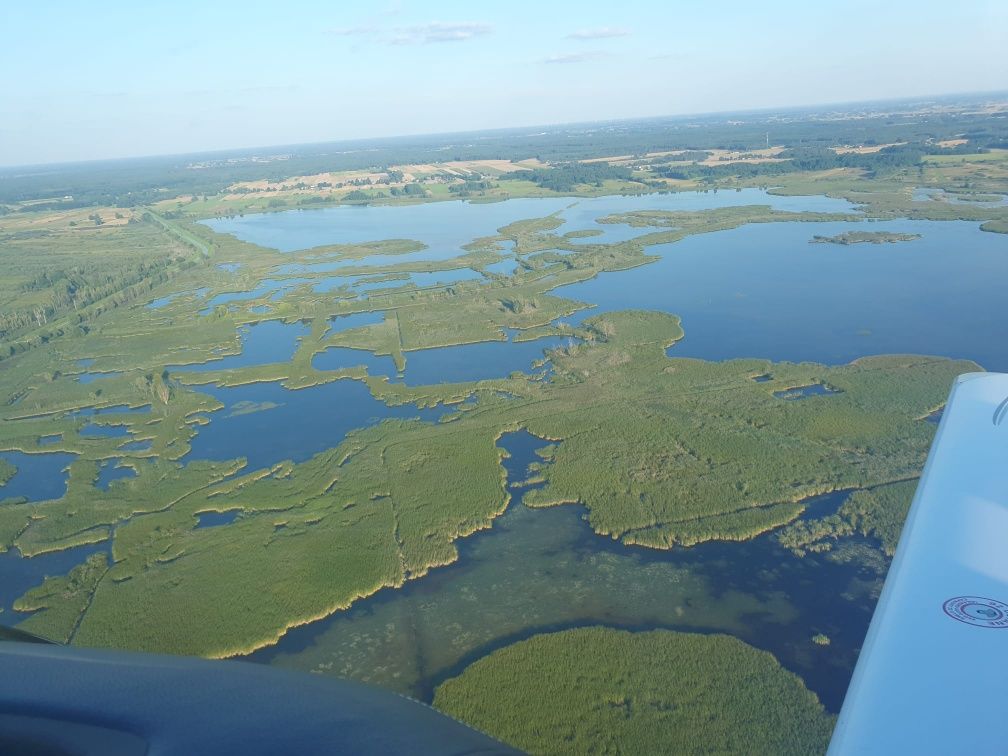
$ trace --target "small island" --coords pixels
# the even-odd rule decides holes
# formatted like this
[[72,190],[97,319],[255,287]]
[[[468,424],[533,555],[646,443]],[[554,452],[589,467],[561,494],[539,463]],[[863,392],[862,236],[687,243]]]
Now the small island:
[[868,232],[860,231],[842,233],[834,236],[815,235],[809,242],[814,243],[846,245],[862,243],[880,244],[912,241],[921,238],[920,234],[879,231]]
[[531,754],[634,753],[747,753],[808,754],[824,752],[835,720],[802,681],[770,655],[733,637],[657,630],[637,633],[606,627],[588,627],[535,636],[500,649],[466,667],[458,676],[444,681],[435,691],[433,707]]

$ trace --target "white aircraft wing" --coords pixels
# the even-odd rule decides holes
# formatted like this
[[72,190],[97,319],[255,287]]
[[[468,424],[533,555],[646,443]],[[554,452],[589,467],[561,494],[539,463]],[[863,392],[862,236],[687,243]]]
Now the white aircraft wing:
[[973,373],[960,376],[953,387],[851,681],[828,754],[1008,754],[1008,374]]

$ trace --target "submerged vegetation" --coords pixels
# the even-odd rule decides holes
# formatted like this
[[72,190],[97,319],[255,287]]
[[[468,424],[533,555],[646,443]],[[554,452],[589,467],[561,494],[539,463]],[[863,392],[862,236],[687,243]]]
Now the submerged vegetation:
[[808,520],[788,526],[779,535],[780,543],[800,556],[809,551],[817,552],[829,551],[836,540],[856,533],[862,536],[877,539],[886,555],[890,557],[894,555],[899,538],[916,486],[916,481],[912,480],[856,491],[852,493],[835,514],[824,518]]
[[488,655],[436,689],[434,707],[532,754],[629,753],[811,754],[824,752],[834,723],[813,694],[807,690],[798,677],[782,669],[772,656],[731,637],[659,631],[636,633],[596,627],[536,636]]

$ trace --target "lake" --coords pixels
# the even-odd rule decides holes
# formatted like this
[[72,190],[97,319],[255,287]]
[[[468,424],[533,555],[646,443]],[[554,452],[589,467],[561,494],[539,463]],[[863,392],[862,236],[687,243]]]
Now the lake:
[[224,408],[209,415],[210,424],[197,427],[191,450],[182,460],[204,459],[220,461],[247,457],[249,471],[266,467],[284,460],[303,462],[318,453],[339,445],[349,431],[375,424],[386,418],[416,418],[433,423],[452,409],[444,407],[418,409],[413,405],[390,407],[373,397],[365,384],[359,381],[346,379],[294,391],[286,389],[276,382],[251,384],[235,387],[201,386],[198,390],[208,393],[224,404]]
[[[855,208],[847,201],[818,196],[777,196],[758,189],[745,189],[740,191],[694,192],[632,196],[609,196],[585,199],[572,197],[526,198],[487,203],[474,203],[462,200],[402,206],[380,205],[350,206],[256,214],[203,221],[212,229],[261,246],[288,252],[335,244],[350,244],[390,239],[410,239],[428,245],[424,251],[399,255],[374,256],[366,260],[341,261],[312,267],[316,270],[333,270],[352,265],[391,265],[404,262],[444,260],[464,254],[462,246],[477,238],[495,235],[499,228],[520,220],[544,217],[557,212],[565,222],[557,233],[588,230],[600,231],[601,235],[578,240],[588,243],[619,241],[642,233],[627,226],[597,223],[596,219],[607,215],[635,210],[698,210],[718,207],[760,204],[787,211],[848,212]],[[282,274],[306,270],[303,265],[277,270]]]
[[[589,281],[556,288],[550,293],[597,305],[562,320],[572,324],[602,312],[632,308],[661,310],[680,315],[686,336],[668,354],[714,360],[748,357],[841,364],[869,354],[914,353],[973,359],[989,370],[1008,371],[1008,310],[998,305],[1004,299],[1003,282],[1008,274],[1008,236],[980,231],[977,223],[902,220],[872,223],[783,223],[755,224],[647,248],[647,252],[661,257],[658,262],[625,271],[604,273]],[[920,239],[890,244],[808,244],[812,236],[874,229],[922,235]]]
[[29,454],[18,451],[0,451],[0,458],[17,468],[17,472],[4,484],[0,486],[0,503],[5,499],[24,498],[30,501],[41,501],[60,498],[66,493],[68,477],[67,467],[76,458],[75,454],[60,452],[35,453]]
[[310,333],[310,326],[300,322],[287,324],[281,321],[266,321],[255,325],[239,327],[238,334],[242,344],[240,353],[219,358],[203,363],[180,365],[170,365],[165,368],[174,372],[202,372],[233,369],[280,362],[289,362],[293,357],[301,339]]

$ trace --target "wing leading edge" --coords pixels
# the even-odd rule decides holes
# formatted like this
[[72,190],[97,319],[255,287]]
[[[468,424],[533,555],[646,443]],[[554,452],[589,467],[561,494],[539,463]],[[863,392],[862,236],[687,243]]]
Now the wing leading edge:
[[953,386],[852,679],[829,750],[830,755],[885,753],[1008,753],[1008,581],[1008,374],[973,373],[960,376]]

